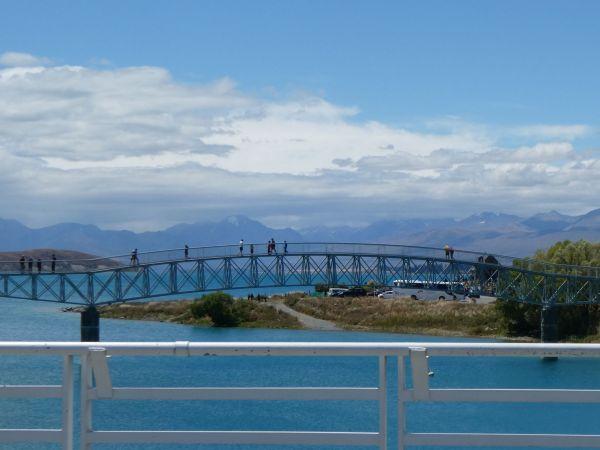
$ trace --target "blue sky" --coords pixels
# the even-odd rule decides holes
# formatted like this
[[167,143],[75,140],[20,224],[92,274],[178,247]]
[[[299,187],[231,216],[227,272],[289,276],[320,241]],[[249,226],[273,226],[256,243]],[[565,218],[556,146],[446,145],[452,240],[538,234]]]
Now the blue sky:
[[[287,161],[299,170],[289,170],[289,176],[318,178],[321,191],[310,198],[286,187],[283,199],[265,201],[263,190],[258,197],[232,201],[219,209],[208,206],[173,215],[173,221],[240,212],[248,202],[258,205],[254,215],[276,224],[302,223],[307,216],[304,207],[320,195],[346,199],[344,208],[360,204],[354,192],[334,192],[339,177],[355,177],[357,184],[370,166],[430,183],[434,178],[443,192],[453,188],[441,183],[446,174],[429,163],[448,149],[461,155],[455,158],[465,172],[451,174],[455,180],[467,172],[491,167],[494,154],[505,151],[509,161],[516,154],[516,167],[497,166],[491,177],[504,177],[496,192],[511,184],[521,190],[504,193],[512,202],[482,192],[483,198],[474,199],[460,187],[457,201],[423,190],[417,205],[433,197],[444,204],[414,210],[413,200],[398,203],[399,209],[423,215],[458,213],[462,216],[490,204],[488,208],[527,213],[552,207],[574,214],[598,205],[592,198],[575,202],[559,189],[547,191],[557,170],[567,187],[575,179],[594,175],[598,169],[598,105],[600,104],[600,3],[595,1],[32,1],[0,2],[0,54],[11,83],[16,67],[43,67],[43,73],[20,75],[19,85],[7,83],[0,103],[17,105],[12,93],[31,96],[29,106],[39,107],[40,97],[32,95],[61,87],[63,93],[77,83],[72,68],[83,68],[86,77],[77,91],[90,99],[106,96],[119,104],[137,105],[102,121],[113,125],[84,137],[81,130],[96,127],[97,116],[81,119],[76,140],[53,141],[58,134],[74,137],[72,116],[68,126],[50,117],[58,110],[57,90],[47,99],[49,116],[36,126],[49,132],[29,142],[7,131],[0,148],[21,162],[44,163],[38,170],[67,172],[71,179],[91,171],[97,176],[112,168],[112,177],[138,166],[149,171],[197,163],[199,172],[224,170],[235,185],[250,173],[286,175],[285,161],[268,163],[284,142],[309,142],[313,135],[322,139],[303,146],[290,145]],[[155,143],[162,140],[156,121],[146,121],[151,112],[190,122],[184,132],[180,126],[163,147],[129,148],[126,138],[84,154],[78,145],[96,141],[99,132],[115,136],[123,131],[124,122],[139,113],[145,118],[133,122],[153,129]],[[92,219],[107,226],[155,228],[166,224],[148,217],[138,221],[104,214]],[[211,108],[170,109],[180,99],[213,89]],[[55,217],[39,217],[23,212],[14,215],[33,224],[91,216],[61,209]],[[233,115],[238,118],[227,133],[239,134],[240,139],[220,139],[199,119],[210,116],[212,129]],[[121,194],[123,211],[143,192],[155,199],[157,187],[151,183]],[[407,187],[361,189],[362,197],[381,195],[398,198]],[[128,83],[121,85],[123,71],[135,72],[142,89],[133,100]],[[269,148],[259,145],[272,131],[296,130]],[[345,152],[343,140],[335,141],[336,133],[347,133],[365,149]],[[147,93],[172,92],[171,100],[153,104]],[[335,123],[341,127],[315,130],[306,124]],[[244,119],[253,114],[273,119],[250,123]],[[246,160],[267,161],[244,171]],[[326,214],[317,214],[309,221],[329,221]],[[98,104],[77,105],[89,114]],[[412,160],[412,169],[401,170],[401,161]],[[192,144],[194,128],[203,147]],[[372,211],[362,221],[388,213]],[[147,111],[140,113],[139,104],[147,100]],[[95,202],[109,202],[108,197],[94,197]],[[238,151],[239,159],[224,160]],[[14,55],[29,55],[34,63]],[[585,166],[586,172],[567,172]],[[242,149],[244,141],[257,144]],[[482,165],[469,167],[474,158]]]
[[118,66],[152,65],[168,68],[177,79],[190,82],[207,81],[229,75],[244,88],[253,91],[307,90],[316,92],[335,103],[361,106],[362,117],[402,122],[435,116],[456,115],[475,121],[500,123],[531,122],[579,123],[596,120],[600,93],[597,88],[600,71],[598,48],[600,41],[600,3],[593,1],[457,1],[388,2],[352,1],[237,1],[101,1],[3,2],[0,18],[0,44],[6,49],[42,55],[63,63],[84,65],[103,58]]

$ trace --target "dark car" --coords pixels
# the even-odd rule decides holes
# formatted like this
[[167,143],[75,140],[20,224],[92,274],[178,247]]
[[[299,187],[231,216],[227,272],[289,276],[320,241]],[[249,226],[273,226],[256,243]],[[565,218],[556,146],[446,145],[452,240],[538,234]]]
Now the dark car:
[[352,287],[343,292],[338,295],[340,297],[358,297],[365,296],[367,293],[365,289],[361,287]]

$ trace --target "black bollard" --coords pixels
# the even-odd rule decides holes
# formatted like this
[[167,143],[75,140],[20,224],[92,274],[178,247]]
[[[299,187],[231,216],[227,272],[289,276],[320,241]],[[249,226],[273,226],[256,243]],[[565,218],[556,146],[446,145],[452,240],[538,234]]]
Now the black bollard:
[[95,306],[91,305],[81,312],[81,342],[96,342],[100,341],[100,334],[99,313]]
[[[552,305],[543,305],[541,311],[541,343],[554,343],[558,341],[558,312],[556,307]],[[548,361],[556,361],[559,357],[544,357],[543,360]]]

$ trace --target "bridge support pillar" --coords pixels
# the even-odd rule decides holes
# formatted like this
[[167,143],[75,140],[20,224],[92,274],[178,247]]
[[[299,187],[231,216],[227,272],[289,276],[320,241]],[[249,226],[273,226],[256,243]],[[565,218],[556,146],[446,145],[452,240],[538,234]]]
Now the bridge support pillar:
[[[552,305],[543,305],[541,311],[541,343],[554,343],[558,341],[558,311],[556,307]],[[543,360],[550,361],[555,361],[559,358],[557,357],[548,356],[543,358]]]
[[558,341],[558,312],[556,307],[552,305],[543,305],[541,312],[541,342],[549,343],[553,343]]
[[85,310],[81,312],[81,320],[80,324],[81,334],[81,342],[96,342],[100,341],[100,317],[98,311],[94,305],[89,305]]

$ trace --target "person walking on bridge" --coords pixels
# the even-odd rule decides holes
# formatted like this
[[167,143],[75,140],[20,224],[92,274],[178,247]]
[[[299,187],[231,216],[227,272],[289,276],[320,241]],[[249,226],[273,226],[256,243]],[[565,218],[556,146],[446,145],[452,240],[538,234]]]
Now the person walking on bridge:
[[34,262],[32,257],[29,257],[28,262],[28,271],[31,273],[33,270],[33,262]]
[[254,254],[254,244],[250,244],[250,255],[253,256]]
[[445,254],[445,258],[448,259],[450,258],[450,247],[447,243],[444,247]]
[[185,243],[184,250],[184,259],[186,259],[186,261],[189,257],[189,246],[186,244]]
[[56,265],[57,259],[55,254],[52,254],[51,268],[51,272],[54,273],[55,273],[56,269]]
[[24,273],[25,271],[25,267],[26,259],[23,254],[19,260],[20,265],[20,269],[21,273]]
[[449,248],[449,252],[450,258],[451,259],[453,260],[454,258],[454,248],[450,246]]
[[37,261],[37,269],[38,273],[41,273],[42,271],[42,262],[40,258],[38,258]]
[[241,257],[243,254],[244,244],[244,240],[242,239],[240,239],[239,246],[239,253]]
[[135,266],[139,264],[138,255],[138,249],[136,248],[132,251],[130,261],[130,265]]
[[287,254],[288,250],[288,244],[286,240],[284,240],[283,251],[284,254]]

